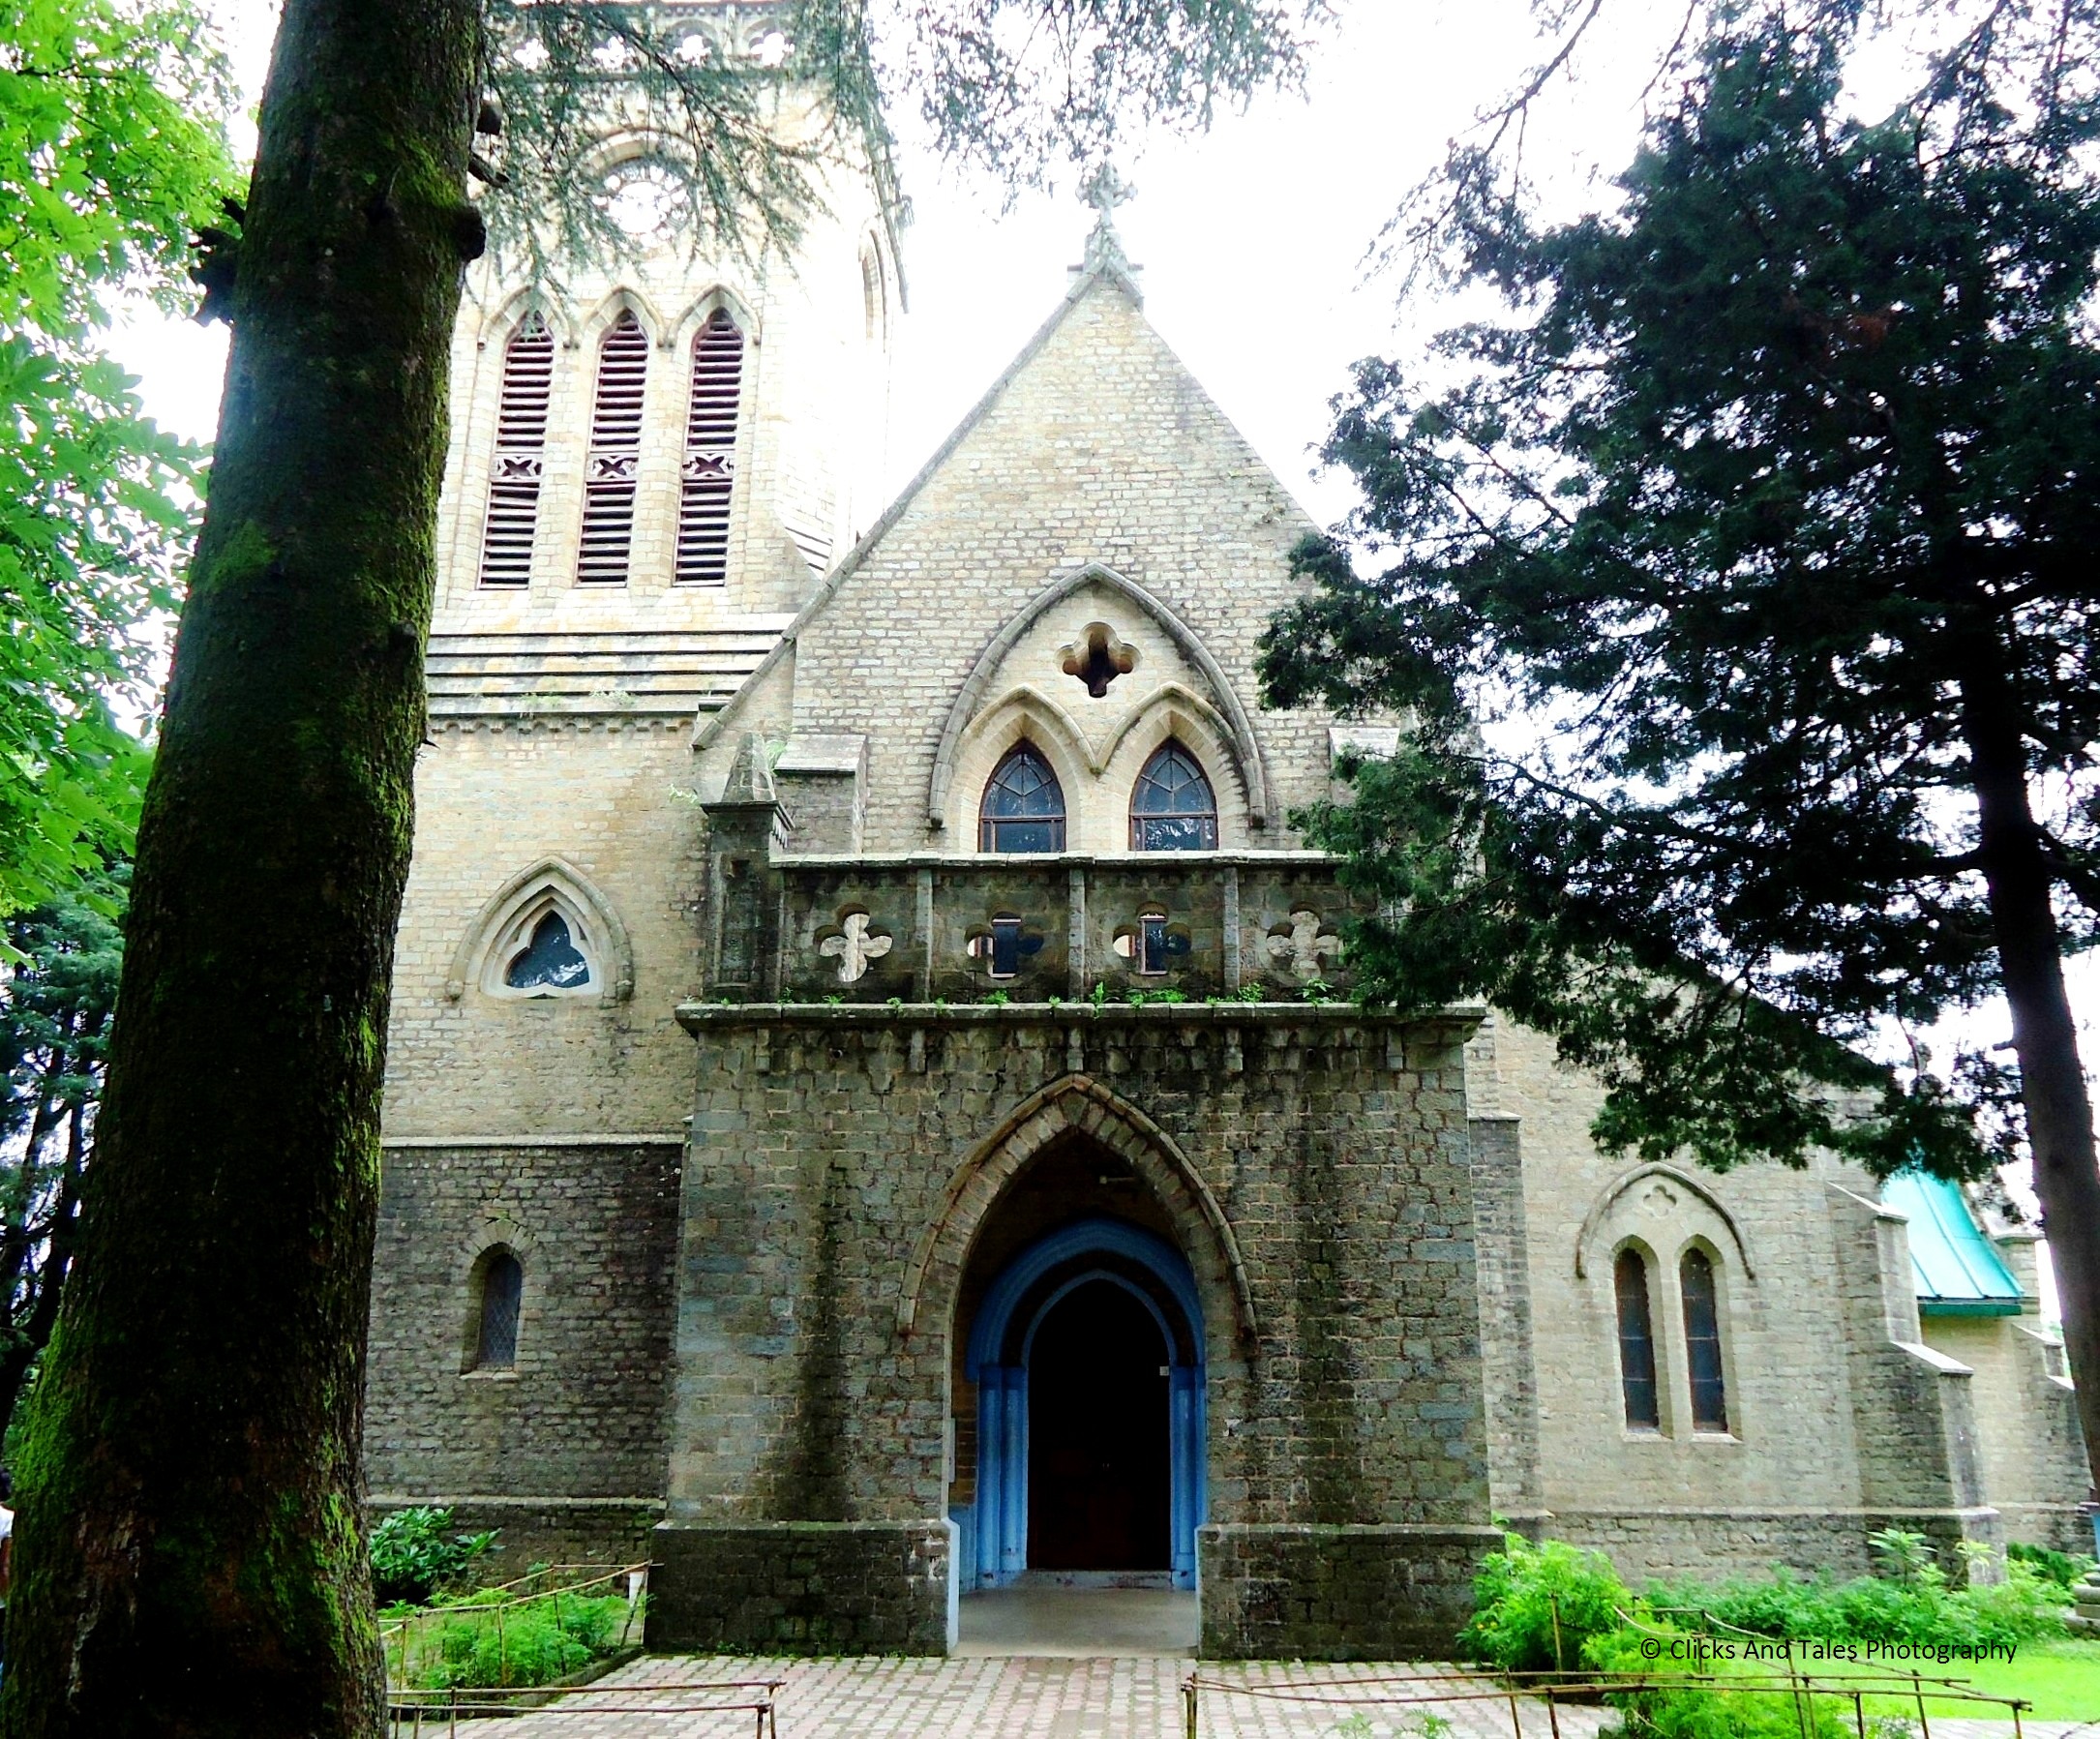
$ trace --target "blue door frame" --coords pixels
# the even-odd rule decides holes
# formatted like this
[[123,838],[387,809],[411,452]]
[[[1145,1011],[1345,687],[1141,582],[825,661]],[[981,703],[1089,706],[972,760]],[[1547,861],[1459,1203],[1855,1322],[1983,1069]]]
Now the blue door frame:
[[[970,1527],[972,1585],[988,1588],[1012,1582],[1027,1567],[1028,1514],[1029,1366],[1035,1332],[1051,1309],[1077,1287],[1099,1279],[1121,1286],[1144,1304],[1161,1331],[1169,1364],[1170,1564],[1175,1587],[1195,1587],[1195,1531],[1207,1514],[1207,1484],[1203,1318],[1192,1272],[1179,1250],[1150,1232],[1108,1218],[1089,1218],[1058,1230],[1030,1246],[1012,1261],[989,1289],[974,1322],[966,1353],[966,1375],[978,1386],[976,1495]],[[1105,1268],[1077,1271],[1033,1309],[1020,1336],[1018,1364],[998,1364],[1012,1340],[1016,1313],[1033,1287],[1054,1269],[1090,1256],[1115,1256],[1141,1267],[1158,1280],[1181,1313],[1193,1363],[1184,1362],[1175,1327],[1153,1296],[1121,1274]]]

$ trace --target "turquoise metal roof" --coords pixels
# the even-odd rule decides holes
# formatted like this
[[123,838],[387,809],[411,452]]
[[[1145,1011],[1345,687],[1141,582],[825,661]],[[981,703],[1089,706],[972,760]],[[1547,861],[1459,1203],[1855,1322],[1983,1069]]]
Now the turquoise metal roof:
[[1966,1315],[2019,1314],[2024,1304],[2019,1283],[1974,1220],[1957,1184],[1918,1171],[1905,1171],[1885,1181],[1882,1193],[1884,1203],[1907,1215],[1909,1246],[1920,1311],[1927,1314]]

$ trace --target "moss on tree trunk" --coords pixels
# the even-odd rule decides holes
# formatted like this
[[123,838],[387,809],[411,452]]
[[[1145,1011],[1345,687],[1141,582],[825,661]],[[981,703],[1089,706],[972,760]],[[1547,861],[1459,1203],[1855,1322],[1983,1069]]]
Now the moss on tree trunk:
[[422,652],[433,592],[435,508],[444,450],[447,359],[464,256],[478,245],[464,191],[479,18],[467,0],[287,0],[273,60],[233,306],[234,332],[220,443],[140,833],[119,1007],[75,1268],[32,1410],[0,1725],[10,1735],[373,1735],[381,1722],[381,1680],[357,1494],[361,1392],[377,1174],[377,1124],[393,939],[410,846],[413,763],[423,729]]

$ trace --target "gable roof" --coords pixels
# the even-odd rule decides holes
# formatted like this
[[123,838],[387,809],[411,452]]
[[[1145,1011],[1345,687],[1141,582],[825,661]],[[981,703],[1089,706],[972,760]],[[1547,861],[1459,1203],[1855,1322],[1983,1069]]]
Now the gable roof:
[[1119,245],[1099,247],[1098,232],[1089,247],[1087,260],[1053,312],[879,519],[826,575],[757,666],[744,675],[735,692],[716,710],[696,720],[691,747],[702,751],[717,741],[744,698],[758,690],[769,673],[791,654],[802,630],[830,605],[847,582],[859,570],[967,440],[980,427],[1085,300],[1098,288],[1113,287],[1142,311],[1144,297]]
[[1915,1288],[1921,1311],[1927,1314],[1993,1315],[2021,1313],[2024,1298],[2018,1281],[1976,1223],[1957,1184],[1918,1171],[1905,1171],[1886,1180],[1881,1200],[1906,1216]]

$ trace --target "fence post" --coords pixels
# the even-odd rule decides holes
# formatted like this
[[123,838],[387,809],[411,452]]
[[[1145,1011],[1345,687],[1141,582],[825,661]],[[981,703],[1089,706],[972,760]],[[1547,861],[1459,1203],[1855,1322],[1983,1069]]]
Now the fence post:
[[1184,1683],[1184,1712],[1185,1739],[1198,1739],[1198,1693],[1196,1677],[1192,1672]]
[[[1548,1594],[1554,1644],[1556,1673],[1565,1671],[1562,1634],[1557,1594]],[[1557,1724],[1555,1730],[1557,1739]]]
[[1854,1691],[1853,1697],[1855,1705],[1855,1724],[1858,1739],[1866,1739],[1866,1730],[1863,1710],[1863,1694]]
[[1914,1668],[1911,1674],[1919,1716],[1922,1739],[1931,1739],[1931,1732],[1922,1691],[1922,1677]]

